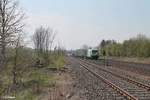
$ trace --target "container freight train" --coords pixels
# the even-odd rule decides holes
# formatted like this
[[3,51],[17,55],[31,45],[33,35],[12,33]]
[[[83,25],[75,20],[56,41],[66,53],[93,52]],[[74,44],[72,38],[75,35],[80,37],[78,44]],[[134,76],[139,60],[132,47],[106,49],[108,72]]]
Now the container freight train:
[[75,51],[74,51],[73,55],[77,57],[91,59],[95,59],[96,61],[99,57],[99,54],[97,49],[90,49],[84,50],[86,49],[82,50],[84,49],[79,49]]

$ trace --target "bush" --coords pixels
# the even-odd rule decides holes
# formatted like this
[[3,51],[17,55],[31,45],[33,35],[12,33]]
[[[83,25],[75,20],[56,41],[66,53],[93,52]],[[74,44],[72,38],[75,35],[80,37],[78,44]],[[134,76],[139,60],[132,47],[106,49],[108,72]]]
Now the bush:
[[117,56],[133,57],[150,57],[150,39],[143,35],[138,35],[137,37],[129,39],[130,40],[125,40],[122,44],[120,43],[115,42],[110,40],[108,40],[109,42],[106,41],[106,44],[104,40],[102,42],[104,43],[100,43],[104,45],[101,48],[101,53],[102,55],[105,50],[107,56],[115,56],[119,57]]

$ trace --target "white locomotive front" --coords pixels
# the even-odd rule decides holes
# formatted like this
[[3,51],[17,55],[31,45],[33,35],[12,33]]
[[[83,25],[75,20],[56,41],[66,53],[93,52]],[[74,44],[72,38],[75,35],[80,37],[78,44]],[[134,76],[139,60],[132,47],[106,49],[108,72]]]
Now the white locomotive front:
[[86,55],[87,58],[94,59],[98,59],[99,55],[98,50],[96,49],[88,49]]

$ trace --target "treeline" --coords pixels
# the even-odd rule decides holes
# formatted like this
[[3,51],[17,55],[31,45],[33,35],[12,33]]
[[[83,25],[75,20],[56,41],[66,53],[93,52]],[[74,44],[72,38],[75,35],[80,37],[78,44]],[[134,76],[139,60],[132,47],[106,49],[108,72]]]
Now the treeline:
[[121,57],[119,56],[124,57],[150,57],[150,38],[149,38],[144,35],[141,34],[136,37],[132,38],[128,40],[126,40],[122,43],[119,43],[114,40],[102,40],[102,42],[101,42],[99,47],[100,49],[100,53],[101,55],[112,56]]
[[[40,67],[45,66],[49,67],[54,66],[52,67],[56,67],[58,68],[62,66],[58,66],[59,64],[64,62],[63,58],[65,50],[64,48],[59,45],[54,47],[54,50],[52,50],[54,40],[56,35],[56,31],[51,28],[45,28],[42,26],[36,29],[34,34],[33,35],[34,49],[35,47],[36,63],[38,68],[38,66]],[[57,61],[60,60],[62,61]],[[50,65],[51,63],[51,66]]]

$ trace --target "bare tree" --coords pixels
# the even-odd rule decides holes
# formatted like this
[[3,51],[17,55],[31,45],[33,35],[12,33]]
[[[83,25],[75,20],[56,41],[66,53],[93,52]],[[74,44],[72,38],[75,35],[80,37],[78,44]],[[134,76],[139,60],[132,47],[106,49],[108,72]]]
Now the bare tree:
[[18,1],[14,0],[0,0],[0,56],[1,54],[0,59],[1,65],[3,65],[2,62],[4,63],[6,60],[6,47],[10,44],[11,44],[16,40],[16,36],[20,33],[21,33],[24,25],[22,21],[23,21],[24,17],[24,13],[22,11],[19,7],[18,5]]
[[41,26],[40,28],[37,28],[33,36],[33,40],[36,52],[37,52],[38,56],[39,57],[43,56],[45,60],[48,60],[49,54],[51,51],[54,39],[55,39],[55,35],[56,33],[53,29],[49,28],[45,28]]
[[13,79],[13,84],[15,85],[18,83],[17,80],[18,69],[17,71],[18,66],[18,62],[20,53],[19,54],[19,49],[23,47],[21,44],[21,35],[18,35],[17,39],[14,43],[14,51],[15,49],[14,61],[12,62],[14,62],[12,71]]

